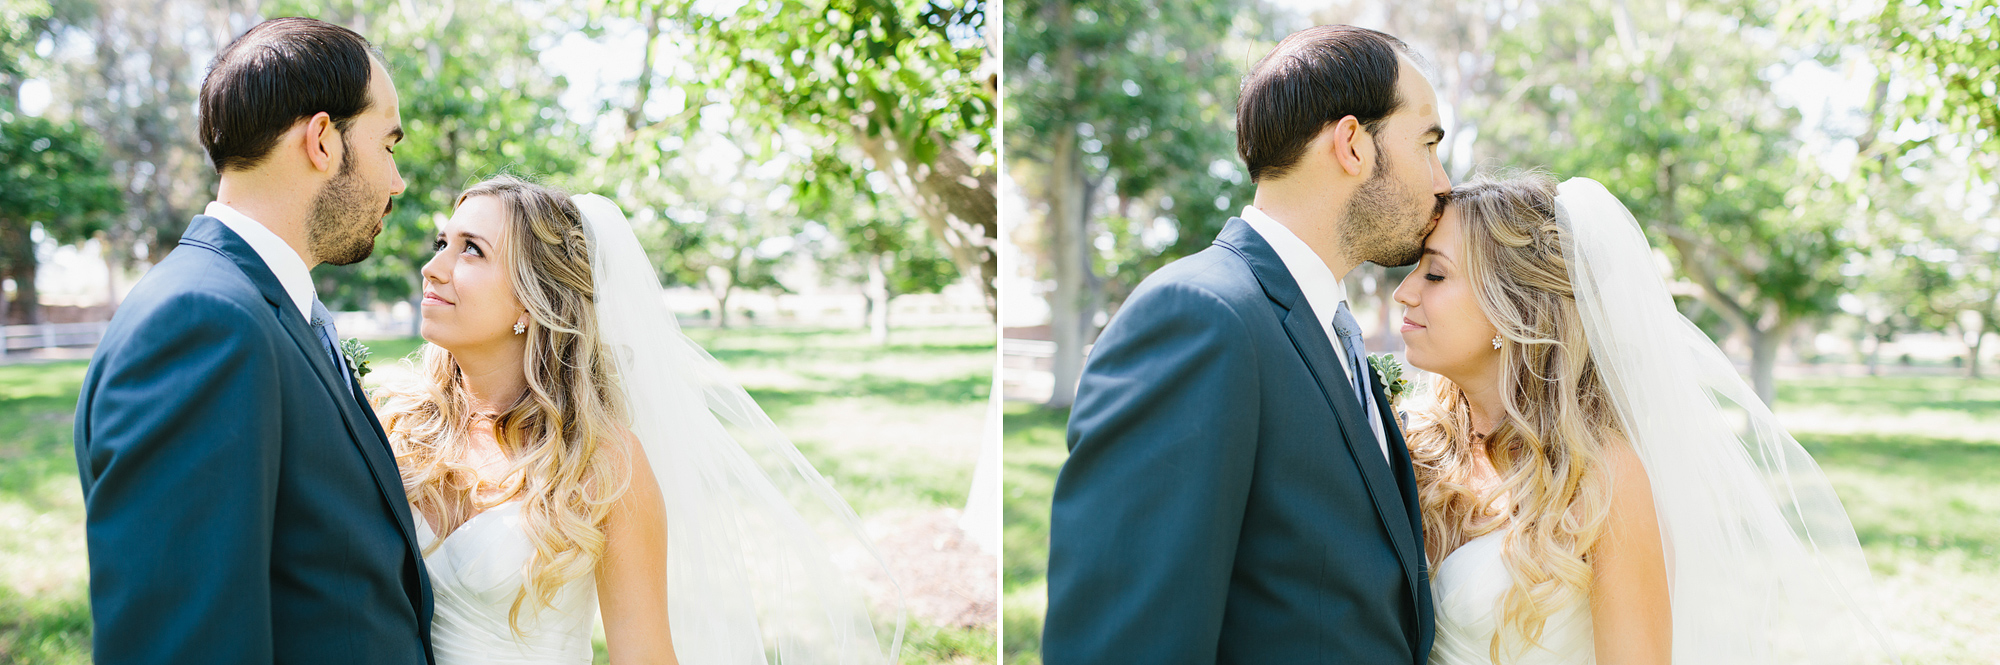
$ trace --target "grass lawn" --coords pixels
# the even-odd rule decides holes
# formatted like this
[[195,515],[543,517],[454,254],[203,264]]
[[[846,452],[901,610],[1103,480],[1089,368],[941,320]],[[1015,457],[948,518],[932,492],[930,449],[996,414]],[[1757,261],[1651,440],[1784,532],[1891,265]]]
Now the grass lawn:
[[[2000,658],[2000,549],[2000,380],[1973,381],[1954,377],[1814,378],[1780,382],[1777,409],[1786,426],[1826,471],[1853,520],[1875,576],[1878,614],[1907,665],[2000,663]],[[1056,474],[1066,456],[1064,429],[1068,412],[1010,403],[1006,411],[1005,552],[1003,568],[1005,659],[1008,664],[1039,664],[1040,633],[1045,610],[1048,513]]]
[[[994,350],[993,333],[988,327],[897,330],[889,347],[873,346],[864,330],[692,330],[688,331],[726,365],[864,519],[872,524],[895,516],[961,509],[970,484],[984,421]],[[89,663],[89,628],[82,504],[71,437],[72,413],[86,363],[58,363],[0,366],[0,663]],[[993,663],[996,650],[995,625],[952,626],[912,619],[906,636],[903,663]],[[420,347],[420,339],[370,341],[372,381],[397,372],[397,360]]]

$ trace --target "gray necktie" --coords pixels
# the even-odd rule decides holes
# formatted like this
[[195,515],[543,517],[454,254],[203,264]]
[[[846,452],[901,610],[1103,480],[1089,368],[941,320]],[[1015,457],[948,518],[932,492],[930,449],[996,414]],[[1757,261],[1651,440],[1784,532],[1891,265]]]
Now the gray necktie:
[[315,297],[312,306],[312,316],[310,324],[318,333],[324,348],[343,379],[344,385],[348,385],[351,393],[351,376],[346,362],[338,347],[336,332],[333,325],[331,312]]
[[1349,310],[1347,303],[1343,300],[1337,306],[1333,322],[1334,329],[1339,338],[1350,367],[1350,387],[1355,391],[1358,402],[1364,407],[1371,432],[1380,437],[1382,433],[1376,420],[1377,408],[1369,383],[1370,367],[1366,360],[1364,343],[1357,323]]

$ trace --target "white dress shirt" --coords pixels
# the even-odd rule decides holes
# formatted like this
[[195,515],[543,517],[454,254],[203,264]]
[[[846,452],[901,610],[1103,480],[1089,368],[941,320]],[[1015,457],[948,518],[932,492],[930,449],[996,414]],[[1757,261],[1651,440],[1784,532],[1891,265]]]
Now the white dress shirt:
[[[1339,304],[1348,300],[1344,284],[1314,250],[1285,226],[1253,206],[1245,206],[1241,215],[1248,225],[1269,243],[1299,287],[1332,346],[1333,350],[1350,382],[1356,369],[1351,366],[1332,324]],[[1384,426],[1379,413],[1364,401],[1361,406],[1367,414],[1371,431],[1375,436],[1386,461],[1389,457]],[[1372,388],[1375,382],[1369,378],[1365,384]],[[1365,349],[1356,350],[1365,356]]]
[[286,242],[262,224],[218,201],[208,203],[204,213],[219,220],[248,244],[274,274],[304,319],[310,324],[312,307],[317,295],[308,269],[302,257]]

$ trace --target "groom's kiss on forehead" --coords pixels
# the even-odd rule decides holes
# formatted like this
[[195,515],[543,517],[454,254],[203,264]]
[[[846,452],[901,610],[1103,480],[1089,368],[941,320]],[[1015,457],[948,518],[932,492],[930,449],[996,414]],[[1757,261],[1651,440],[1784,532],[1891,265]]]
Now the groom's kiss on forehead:
[[1400,39],[1374,30],[1342,25],[1314,27],[1292,34],[1252,67],[1244,82],[1238,104],[1238,150],[1257,188],[1253,205],[1294,232],[1322,258],[1339,278],[1363,261],[1392,267],[1414,264],[1421,256],[1423,238],[1434,226],[1452,187],[1436,153],[1445,133],[1439,117],[1437,97],[1417,55]]
[[[359,35],[341,27],[311,19],[281,17],[252,28],[217,55],[202,85],[199,134],[221,179],[216,200],[269,226],[311,266],[321,263],[348,265],[367,258],[397,195],[406,187],[393,159],[393,147],[404,138],[399,109],[400,98],[377,50]],[[327,46],[311,49],[299,47],[301,40]]]

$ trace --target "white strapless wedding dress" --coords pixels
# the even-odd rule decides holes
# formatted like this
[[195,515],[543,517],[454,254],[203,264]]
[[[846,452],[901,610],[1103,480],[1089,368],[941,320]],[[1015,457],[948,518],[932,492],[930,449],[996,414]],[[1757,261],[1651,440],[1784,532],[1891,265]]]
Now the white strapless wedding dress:
[[[1491,662],[1490,643],[1500,625],[1499,604],[1502,595],[1513,582],[1503,562],[1501,548],[1506,532],[1504,528],[1469,541],[1451,553],[1435,568],[1432,585],[1435,613],[1435,639],[1429,665],[1486,665]],[[1588,665],[1594,663],[1594,641],[1587,595],[1577,594],[1573,602],[1548,618],[1538,647],[1507,663],[1514,665]],[[1502,650],[1503,659],[1520,653],[1518,638],[1509,640]]]
[[[525,601],[520,612],[520,635],[511,628],[508,615],[523,582],[522,567],[534,551],[522,526],[521,501],[506,502],[476,515],[448,536],[440,547],[425,557],[435,599],[431,635],[437,665],[579,665],[593,662],[592,636],[596,611],[595,578],[586,575],[570,582],[553,599],[553,607],[544,607],[532,599]],[[428,548],[437,536],[419,510],[415,512],[421,547]]]

